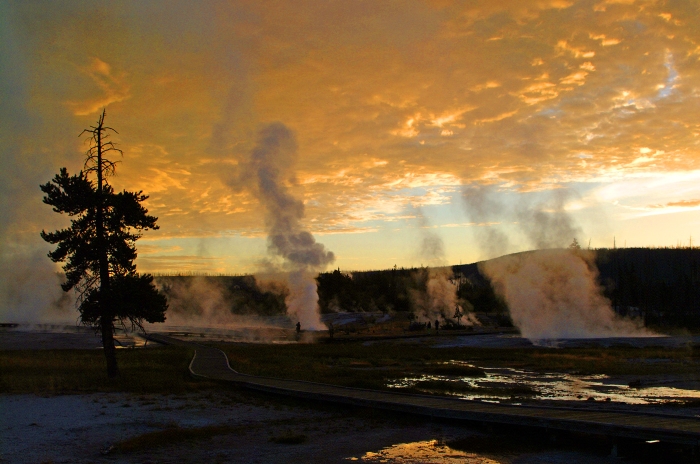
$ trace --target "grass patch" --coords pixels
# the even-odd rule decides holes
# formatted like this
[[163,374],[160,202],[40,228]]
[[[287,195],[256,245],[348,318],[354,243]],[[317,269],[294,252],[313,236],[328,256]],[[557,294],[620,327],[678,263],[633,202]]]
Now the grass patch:
[[122,441],[114,445],[114,451],[124,453],[147,450],[155,448],[179,443],[190,440],[200,440],[210,438],[214,436],[242,432],[242,428],[223,425],[213,425],[204,427],[184,428],[177,426],[170,427],[164,430],[145,433]]
[[[483,369],[472,366],[521,368],[534,371],[616,375],[683,374],[700,377],[700,360],[697,346],[684,348],[648,347],[643,348],[627,347],[534,348],[530,349],[462,347],[434,349],[421,344],[378,342],[367,346],[359,342],[288,345],[236,344],[219,345],[227,355],[233,368],[247,374],[312,381],[352,387],[389,390],[387,384],[390,380],[419,377],[423,375],[441,375],[453,377],[483,377]],[[68,393],[119,392],[166,394],[200,390],[220,385],[214,382],[192,377],[187,369],[194,350],[188,347],[169,346],[154,348],[117,351],[120,377],[114,380],[107,379],[104,357],[101,350],[0,351],[0,393],[64,394]],[[515,395],[533,394],[525,391],[509,393]]]
[[105,360],[102,350],[16,350],[0,351],[0,393],[66,394],[71,393],[112,392],[155,393],[178,393],[197,390],[214,385],[213,383],[193,378],[188,371],[188,366],[195,350],[186,347],[168,346],[155,348],[126,350],[118,350],[117,354],[120,376],[116,379],[109,379],[106,374]]
[[[312,381],[361,388],[390,389],[385,385],[391,380],[418,377],[422,375],[440,375],[462,377],[479,377],[484,375],[484,370],[466,364],[484,367],[510,367],[542,372],[560,372],[586,374],[630,375],[671,374],[699,374],[700,361],[691,348],[643,347],[605,347],[555,348],[537,347],[529,349],[513,348],[476,348],[470,347],[433,349],[421,344],[379,342],[368,346],[360,343],[346,342],[342,343],[282,345],[240,344],[218,345],[229,357],[232,368],[247,374]],[[509,391],[502,394],[525,395],[538,393],[527,391]]]

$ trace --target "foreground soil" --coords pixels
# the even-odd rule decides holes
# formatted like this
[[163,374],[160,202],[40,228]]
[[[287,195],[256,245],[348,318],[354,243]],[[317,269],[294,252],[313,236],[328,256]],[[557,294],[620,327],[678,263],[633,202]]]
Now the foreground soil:
[[340,462],[379,462],[402,463],[425,462],[460,463],[595,463],[618,462],[604,446],[588,450],[524,445],[515,438],[449,424],[377,412],[303,403],[239,391],[206,391],[174,396],[105,393],[43,397],[31,395],[0,395],[0,463],[172,463],[205,462],[219,463]]

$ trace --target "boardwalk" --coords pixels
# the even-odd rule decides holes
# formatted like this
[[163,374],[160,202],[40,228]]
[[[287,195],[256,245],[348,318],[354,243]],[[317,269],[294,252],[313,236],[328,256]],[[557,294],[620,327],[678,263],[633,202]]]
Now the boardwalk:
[[[483,423],[506,424],[543,428],[553,431],[569,431],[643,440],[655,440],[695,447],[700,446],[700,418],[665,415],[610,411],[584,410],[580,409],[507,405],[440,397],[351,388],[310,382],[251,376],[239,373],[231,368],[224,353],[218,349],[195,344],[196,352],[189,369],[194,375],[231,382],[244,388],[295,397],[389,410],[437,418],[452,419]],[[178,340],[158,335],[151,335],[154,341],[173,344],[189,344]]]

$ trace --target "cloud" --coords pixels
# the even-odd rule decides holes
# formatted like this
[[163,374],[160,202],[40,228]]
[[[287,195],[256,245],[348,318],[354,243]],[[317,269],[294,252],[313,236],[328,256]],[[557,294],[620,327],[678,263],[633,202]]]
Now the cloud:
[[667,206],[672,207],[695,207],[700,205],[700,199],[696,199],[692,200],[682,200],[674,202],[671,202],[667,203]]
[[130,97],[129,87],[125,82],[125,75],[113,73],[110,65],[94,56],[88,65],[81,67],[81,71],[91,78],[94,83],[100,90],[99,95],[93,96],[81,101],[70,101],[66,103],[73,111],[76,116],[84,116],[96,113],[112,103],[120,102]]
[[[300,155],[290,191],[305,204],[310,232],[377,230],[400,221],[409,203],[448,208],[461,185],[492,184],[510,193],[555,190],[570,183],[616,183],[646,175],[689,172],[700,169],[700,97],[695,84],[700,78],[700,37],[695,26],[696,2],[625,2],[482,0],[471,2],[307,2],[279,1],[274,9],[252,2],[114,2],[87,6],[75,0],[56,3],[16,2],[2,5],[2,111],[11,127],[2,129],[3,228],[32,235],[54,219],[42,212],[35,187],[63,165],[79,170],[84,148],[76,137],[101,107],[108,106],[108,123],[121,132],[115,139],[125,155],[113,181],[116,187],[145,191],[150,212],[159,217],[160,231],[149,232],[149,238],[210,237],[231,234],[259,236],[264,218],[258,200],[245,189],[232,190],[221,181],[222,174],[238,170],[255,145],[257,128],[268,121],[281,121],[296,134]],[[698,198],[679,183],[645,193],[628,206],[648,211],[647,205],[667,205],[678,198]]]
[[700,206],[700,199],[695,199],[691,200],[682,200],[673,202],[669,202],[664,205],[660,204],[649,205],[648,208],[664,208],[673,207],[690,208],[694,208]]

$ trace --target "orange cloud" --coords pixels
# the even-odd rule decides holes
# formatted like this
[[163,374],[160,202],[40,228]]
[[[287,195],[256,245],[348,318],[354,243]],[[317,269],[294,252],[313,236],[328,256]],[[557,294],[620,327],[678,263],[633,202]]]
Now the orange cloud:
[[67,102],[68,106],[72,108],[75,116],[86,116],[97,112],[106,107],[112,103],[120,102],[130,97],[129,87],[125,82],[125,77],[123,73],[119,74],[114,74],[110,65],[96,57],[93,57],[89,65],[82,67],[81,71],[91,78],[94,84],[98,87],[100,91],[98,95],[94,95],[81,101],[71,101]]
[[695,207],[700,206],[700,199],[695,199],[693,200],[682,200],[674,202],[670,202],[666,204],[666,207]]
[[[29,152],[70,154],[49,158],[51,170],[67,164],[77,171],[83,147],[75,137],[101,107],[109,106],[107,122],[121,132],[114,139],[125,154],[113,183],[119,188],[141,190],[150,195],[148,206],[162,226],[152,237],[211,237],[229,234],[258,236],[265,220],[245,185],[233,189],[221,182],[222,172],[234,171],[251,150],[259,125],[279,120],[296,132],[300,159],[289,187],[305,201],[311,231],[366,231],[403,217],[408,205],[447,205],[462,184],[489,182],[513,191],[542,191],[575,182],[611,182],[631,176],[700,169],[700,103],[695,83],[700,80],[699,45],[692,4],[646,1],[643,8],[626,1],[521,1],[427,2],[412,0],[405,4],[308,1],[302,3],[281,0],[273,9],[252,1],[184,5],[165,15],[143,2],[110,2],[83,9],[70,1],[37,5],[27,1],[13,4],[12,24],[27,67],[24,93],[5,92],[33,111],[42,125],[32,136],[10,135],[18,140],[17,166]],[[637,205],[697,206],[668,200],[695,194],[680,192],[661,198],[649,198]],[[18,182],[34,185],[39,182],[25,173]]]

